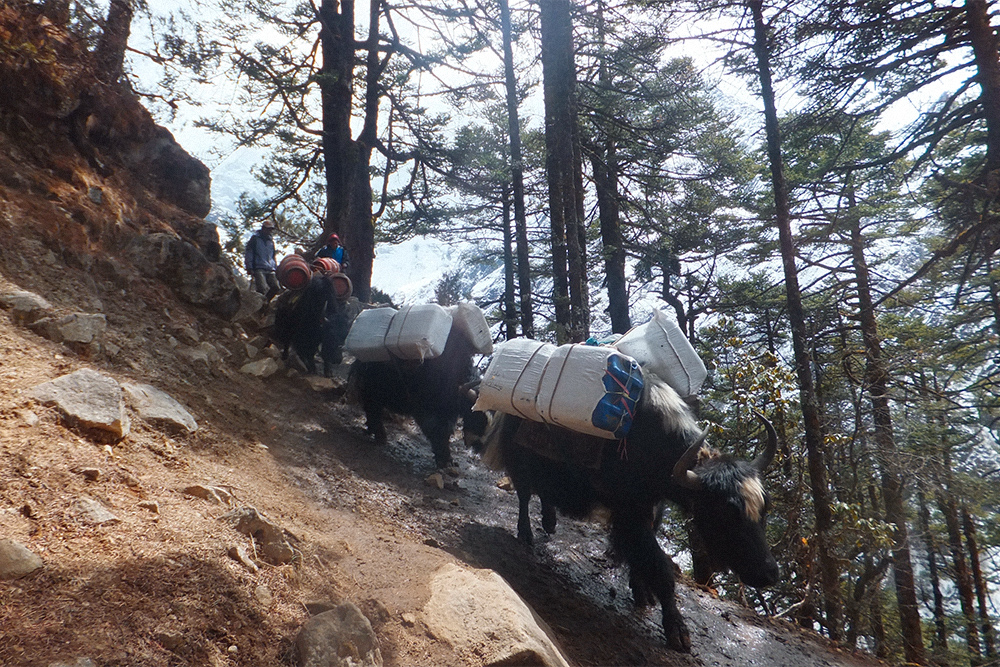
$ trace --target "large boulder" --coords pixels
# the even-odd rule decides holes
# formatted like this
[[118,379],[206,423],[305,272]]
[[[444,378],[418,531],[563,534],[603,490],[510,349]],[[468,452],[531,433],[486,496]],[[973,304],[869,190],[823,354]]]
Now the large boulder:
[[458,653],[485,665],[542,665],[552,667],[568,667],[568,662],[553,638],[547,626],[500,575],[490,570],[475,570],[447,563],[433,575],[430,582],[431,596],[424,609],[424,619],[431,634],[449,641]]
[[211,262],[196,245],[166,233],[156,233],[136,237],[129,242],[125,250],[126,257],[146,275],[160,280],[174,289],[178,296],[189,303],[210,309],[221,317],[230,318],[239,311],[241,303],[239,290],[231,270],[222,264]]
[[121,388],[117,381],[94,370],[85,368],[75,372],[36,386],[31,390],[29,395],[42,404],[54,406],[62,412],[70,422],[85,429],[112,436],[116,440],[126,437],[130,430],[130,423],[126,410]]

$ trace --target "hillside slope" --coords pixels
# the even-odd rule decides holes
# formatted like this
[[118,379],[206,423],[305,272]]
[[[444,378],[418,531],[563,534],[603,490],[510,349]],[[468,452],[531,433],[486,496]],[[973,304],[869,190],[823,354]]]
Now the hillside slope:
[[[213,226],[205,224],[208,171],[184,153],[127,92],[108,87],[88,74],[87,54],[45,16],[0,6],[0,295],[26,289],[49,301],[52,314],[103,314],[108,328],[95,344],[56,342],[11,310],[0,310],[0,540],[17,542],[41,557],[43,566],[25,577],[0,583],[0,665],[297,665],[294,640],[314,611],[348,599],[358,605],[373,625],[386,665],[474,665],[489,662],[488,648],[463,646],[434,633],[426,618],[433,574],[452,564],[498,571],[545,619],[573,664],[870,665],[872,659],[842,654],[810,635],[682,586],[682,608],[692,622],[693,656],[669,652],[658,635],[658,611],[631,611],[621,573],[610,567],[599,527],[566,521],[557,536],[529,551],[512,538],[516,503],[467,452],[458,452],[460,474],[439,487],[424,482],[433,471],[429,448],[405,420],[390,425],[391,445],[376,449],[364,436],[360,412],[343,401],[343,379],[306,378],[285,369],[264,379],[239,371],[261,348],[253,299],[220,252]],[[131,411],[131,428],[124,438],[97,435],[32,397],[34,387],[86,367],[123,382],[153,385],[184,405],[199,424],[193,433],[148,420]],[[237,507],[254,508],[280,527],[295,551],[292,562],[270,565],[255,552],[259,542],[219,519]],[[200,498],[193,485],[216,490]]]

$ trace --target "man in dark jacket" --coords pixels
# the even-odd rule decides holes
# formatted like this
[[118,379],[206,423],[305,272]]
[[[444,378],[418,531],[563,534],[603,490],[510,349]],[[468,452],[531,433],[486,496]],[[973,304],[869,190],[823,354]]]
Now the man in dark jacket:
[[276,275],[277,266],[275,256],[275,247],[273,237],[275,226],[274,218],[269,218],[264,220],[260,229],[253,233],[247,243],[245,254],[245,267],[247,272],[252,278],[254,289],[261,294],[269,301],[281,290]]
[[340,245],[340,240],[338,234],[331,234],[328,238],[326,244],[318,251],[316,256],[320,258],[325,257],[331,258],[338,262],[341,272],[346,272],[350,262],[345,248]]

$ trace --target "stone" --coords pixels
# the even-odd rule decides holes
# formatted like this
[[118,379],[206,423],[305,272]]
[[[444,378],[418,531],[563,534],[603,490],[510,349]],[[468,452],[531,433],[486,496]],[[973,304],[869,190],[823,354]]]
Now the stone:
[[185,407],[168,394],[148,384],[135,384],[126,382],[121,385],[128,403],[138,414],[144,420],[155,425],[165,426],[169,429],[193,433],[199,428],[195,419]]
[[33,322],[53,310],[53,306],[42,297],[32,292],[21,290],[14,290],[0,293],[0,307],[10,311],[14,323],[21,325]]
[[95,429],[120,439],[129,434],[130,422],[127,415],[120,385],[114,379],[86,368],[33,387],[28,395],[43,404],[55,406],[70,420],[87,429]]
[[0,580],[8,580],[23,577],[43,567],[44,563],[40,557],[20,543],[13,540],[2,538],[0,542]]
[[253,572],[257,572],[259,568],[246,551],[245,548],[240,545],[235,545],[229,549],[228,553],[229,557],[238,562],[248,569]]
[[266,358],[246,363],[239,369],[243,373],[260,377],[269,377],[278,371],[280,367],[276,360],[271,357],[264,357]]
[[58,318],[42,318],[29,325],[31,329],[40,335],[55,342],[73,344],[88,345],[101,339],[107,328],[107,320],[104,314],[74,313]]
[[268,587],[264,585],[259,585],[255,588],[254,597],[265,607],[270,607],[273,601],[273,595]]
[[311,617],[304,623],[295,641],[298,650],[300,667],[382,667],[383,661],[377,639],[370,623],[357,606],[346,601],[333,609]]
[[83,523],[97,525],[116,523],[120,521],[119,518],[98,501],[90,497],[83,496],[75,500],[72,506],[76,515]]
[[233,316],[240,310],[241,302],[240,291],[235,282],[232,270],[223,264],[210,261],[197,245],[164,231],[151,234],[136,236],[129,241],[124,250],[125,258],[137,267],[146,275],[163,281],[185,302],[211,310],[214,314],[227,319]]
[[462,654],[477,656],[481,665],[527,664],[565,667],[569,664],[545,623],[535,613],[498,574],[490,570],[474,570],[450,563],[441,567],[432,577],[430,583],[431,595],[423,611],[423,619],[432,635],[446,640]]
[[242,507],[231,511],[219,518],[228,524],[239,533],[250,536],[259,544],[258,553],[266,561],[272,564],[285,564],[290,562],[296,557],[296,552],[286,540],[284,530],[271,522],[267,518],[252,507]]
[[221,487],[201,485],[191,485],[181,490],[184,494],[204,499],[215,504],[231,504],[235,499],[229,491]]

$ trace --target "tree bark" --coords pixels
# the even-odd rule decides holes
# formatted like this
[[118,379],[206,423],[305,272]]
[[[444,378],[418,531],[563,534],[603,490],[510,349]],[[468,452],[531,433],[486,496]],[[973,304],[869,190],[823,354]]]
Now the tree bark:
[[[966,632],[966,642],[972,664],[977,664],[981,657],[981,651],[974,602],[972,579],[965,556],[963,547],[957,502],[949,484],[938,495],[939,508],[944,516],[948,532],[956,587],[958,591]],[[943,473],[948,476],[947,469]]]
[[805,319],[795,262],[795,249],[791,229],[791,217],[781,152],[781,140],[770,70],[768,39],[768,30],[763,18],[762,0],[751,0],[747,3],[752,13],[754,32],[754,51],[756,55],[764,109],[768,156],[775,202],[775,223],[777,227],[785,281],[788,314],[791,325],[794,356],[805,429],[805,439],[815,517],[815,527],[827,625],[831,639],[840,640],[842,636],[842,605],[839,582],[840,574],[830,543],[830,533],[833,521],[826,470],[823,460],[823,435],[813,382],[806,333]]
[[545,115],[546,168],[549,193],[549,207],[553,277],[553,295],[557,341],[561,343],[579,341],[581,332],[575,329],[571,305],[579,290],[578,275],[571,275],[571,260],[575,265],[580,261],[578,229],[575,219],[577,210],[576,181],[572,172],[575,161],[573,145],[575,74],[570,0],[540,0],[541,43]]
[[984,171],[988,173],[1000,169],[1000,49],[996,32],[990,24],[989,3],[985,0],[966,0],[966,19],[977,70],[977,79],[981,89],[980,102],[986,123],[987,134],[986,143],[987,155]]
[[95,50],[96,74],[101,81],[108,84],[115,84],[121,79],[124,69],[124,57],[130,33],[130,27],[134,12],[132,0],[112,0],[105,19],[102,33]]
[[908,663],[925,664],[925,653],[906,520],[902,475],[898,467],[899,457],[894,438],[888,391],[888,374],[881,350],[881,346],[870,288],[870,276],[864,252],[864,241],[856,214],[853,189],[849,186],[849,202],[848,221],[851,227],[851,247],[856,289],[859,305],[858,313],[866,357],[865,381],[872,407],[872,416],[874,427],[873,440],[882,464],[881,476],[886,519],[894,528],[893,556],[895,585],[905,656]]
[[510,158],[517,266],[521,327],[524,337],[534,338],[532,291],[523,177],[523,161],[520,132],[516,78],[513,65],[511,17],[508,0],[498,0],[500,9],[504,59],[504,65]]
[[606,285],[609,302],[608,310],[613,333],[626,333],[631,327],[625,271],[625,254],[623,234],[621,234],[617,168],[615,154],[615,142],[608,138],[602,153],[594,153],[591,158],[599,215]]
[[504,264],[504,281],[505,287],[504,292],[503,307],[505,338],[509,341],[517,336],[517,314],[515,306],[515,292],[513,238],[511,226],[511,212],[510,191],[506,184],[502,189],[503,258]]
[[933,596],[933,614],[935,629],[935,638],[932,644],[935,654],[943,657],[947,655],[948,649],[948,631],[937,561],[938,549],[937,542],[930,528],[930,515],[925,496],[922,490],[918,490],[917,495],[920,526],[927,553],[928,576],[930,580]]
[[970,559],[971,573],[975,589],[983,640],[987,662],[994,662],[997,656],[994,630],[989,614],[988,599],[988,586],[984,578],[979,556],[979,551],[975,521],[969,512],[967,507],[964,503],[960,510],[964,535]]

